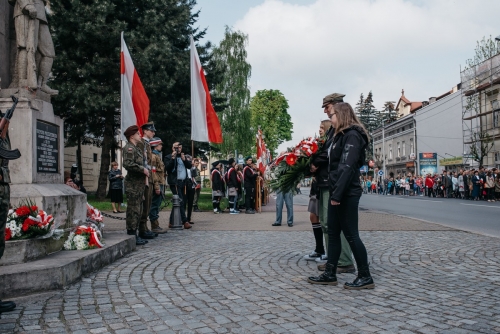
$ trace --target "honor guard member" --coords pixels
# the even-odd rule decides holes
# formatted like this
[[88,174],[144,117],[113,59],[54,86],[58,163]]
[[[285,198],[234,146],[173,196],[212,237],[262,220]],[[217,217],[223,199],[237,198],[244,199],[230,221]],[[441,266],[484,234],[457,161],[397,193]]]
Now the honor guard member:
[[150,211],[149,216],[153,233],[167,233],[167,230],[160,227],[158,220],[161,203],[164,197],[165,185],[165,167],[162,160],[162,147],[163,143],[160,138],[154,137],[149,143],[151,147],[152,151],[152,176],[154,187]]
[[[316,179],[319,190],[318,198],[320,223],[322,227],[326,251],[329,245],[328,234],[328,209],[330,200],[329,183],[329,151],[332,144],[335,131],[333,125],[329,130],[325,129],[326,143],[322,146],[322,150],[315,155],[312,160],[312,168],[316,169]],[[341,234],[341,255],[338,264],[337,273],[354,273],[355,271],[350,247],[342,232]],[[333,112],[333,105],[343,102],[343,98],[346,94],[333,93],[324,97],[322,103],[323,110],[329,120]],[[324,270],[326,264],[322,263],[318,266],[318,270]],[[326,255],[317,260],[323,261],[326,259]]]
[[125,191],[127,198],[127,205],[126,220],[127,234],[136,236],[136,245],[143,245],[148,242],[137,235],[137,231],[142,212],[142,202],[146,185],[146,178],[150,176],[149,170],[144,167],[144,149],[138,146],[142,141],[137,124],[129,127],[125,130],[124,134],[128,141],[124,148],[122,153],[123,157],[123,167],[127,170],[127,174],[125,178]]
[[238,193],[237,191],[239,184],[238,178],[237,176],[237,172],[235,168],[236,163],[234,158],[228,159],[229,169],[226,174],[226,179],[228,191],[229,202],[230,214],[239,214],[239,210],[235,209],[235,203],[237,200]]
[[246,214],[255,214],[254,206],[256,183],[257,174],[252,167],[253,161],[252,157],[248,156],[245,160],[246,164],[243,171],[245,198]]
[[152,173],[152,152],[150,144],[150,140],[154,137],[156,130],[154,126],[153,122],[149,122],[142,125],[141,128],[143,133],[142,144],[144,152],[144,167],[148,169],[150,173],[150,175],[147,179],[144,195],[142,214],[139,225],[139,236],[143,239],[152,239],[159,234],[155,233],[148,230],[147,223],[148,216],[150,212],[152,200],[154,183]]
[[[9,209],[10,199],[10,177],[8,165],[8,160],[4,159],[0,157],[0,260],[4,254],[5,246],[5,232],[8,213]],[[11,301],[0,301],[0,313],[13,311],[16,307],[15,303]],[[4,140],[0,138],[0,145],[3,149],[10,150],[10,142],[8,136]]]

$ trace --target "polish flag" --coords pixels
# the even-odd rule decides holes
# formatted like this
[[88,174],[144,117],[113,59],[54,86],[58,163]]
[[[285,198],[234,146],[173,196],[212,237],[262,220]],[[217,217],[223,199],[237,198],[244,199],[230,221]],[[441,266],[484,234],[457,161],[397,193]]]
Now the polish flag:
[[259,128],[257,136],[257,166],[263,175],[264,175],[267,166],[269,162],[269,152],[264,141],[262,132]]
[[127,140],[123,134],[123,133],[129,126],[136,125],[140,127],[148,121],[150,108],[149,105],[149,100],[135,68],[129,52],[124,40],[122,31],[121,36],[121,129],[122,139]]
[[223,143],[221,127],[218,118],[212,105],[210,96],[203,69],[201,65],[193,37],[191,35],[191,58],[190,64],[191,68],[191,139],[200,142]]

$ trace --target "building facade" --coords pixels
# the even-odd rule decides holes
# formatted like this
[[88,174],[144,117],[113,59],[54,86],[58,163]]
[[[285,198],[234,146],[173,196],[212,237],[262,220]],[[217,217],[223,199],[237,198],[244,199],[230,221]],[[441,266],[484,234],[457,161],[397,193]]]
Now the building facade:
[[467,153],[469,162],[473,166],[478,166],[481,164],[488,168],[495,167],[500,168],[500,54],[488,59],[477,65],[467,69],[461,72],[462,96],[462,101],[463,151]]

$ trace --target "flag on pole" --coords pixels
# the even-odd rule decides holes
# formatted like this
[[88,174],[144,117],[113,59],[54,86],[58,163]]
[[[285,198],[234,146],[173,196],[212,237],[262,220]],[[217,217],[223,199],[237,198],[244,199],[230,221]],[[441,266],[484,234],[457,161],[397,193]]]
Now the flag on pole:
[[263,138],[262,130],[258,129],[257,140],[257,166],[264,176],[265,172],[267,166],[269,162],[269,152]]
[[204,142],[219,143],[223,143],[221,127],[218,118],[212,105],[209,91],[202,66],[195,46],[193,37],[191,35],[191,58],[190,64],[191,70],[191,139],[195,141]]
[[150,108],[149,105],[149,100],[135,68],[129,52],[124,40],[122,31],[121,36],[121,135],[123,140],[126,140],[123,133],[129,126],[136,125],[140,127],[148,121]]

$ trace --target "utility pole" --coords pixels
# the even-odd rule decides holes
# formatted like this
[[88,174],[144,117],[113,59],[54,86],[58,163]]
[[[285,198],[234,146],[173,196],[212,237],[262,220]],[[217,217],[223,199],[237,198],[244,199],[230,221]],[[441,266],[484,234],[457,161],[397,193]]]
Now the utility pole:
[[385,121],[383,121],[382,125],[382,153],[383,165],[382,169],[385,176],[386,174],[385,157]]

